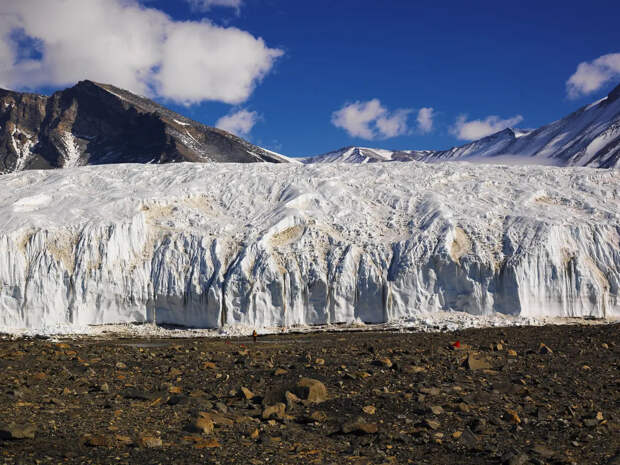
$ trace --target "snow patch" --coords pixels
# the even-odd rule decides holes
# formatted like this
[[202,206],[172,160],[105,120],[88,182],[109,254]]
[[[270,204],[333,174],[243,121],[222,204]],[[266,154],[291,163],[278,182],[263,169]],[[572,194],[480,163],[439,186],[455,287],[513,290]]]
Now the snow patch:
[[[38,140],[34,137],[22,131],[16,126],[12,131],[10,136],[11,140],[11,144],[17,156],[14,171],[19,171],[23,170],[27,162],[31,156],[31,149],[37,144]],[[22,135],[25,140],[22,144],[17,136]]]
[[63,168],[69,168],[76,167],[80,165],[80,150],[76,140],[71,132],[66,131],[61,135],[60,139],[64,153],[64,159]]

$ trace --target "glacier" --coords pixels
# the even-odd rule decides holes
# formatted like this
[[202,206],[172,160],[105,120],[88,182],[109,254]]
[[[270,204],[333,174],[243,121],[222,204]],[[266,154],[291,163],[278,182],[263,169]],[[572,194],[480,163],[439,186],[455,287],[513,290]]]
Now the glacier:
[[264,328],[349,323],[393,323],[435,312],[461,312],[474,315],[514,315],[528,317],[585,317],[616,318],[620,316],[620,170],[608,169],[483,165],[460,162],[436,164],[409,162],[377,164],[196,164],[88,166],[47,171],[27,171],[0,176],[0,327],[6,330],[28,328],[39,332],[56,327],[74,328],[108,323],[153,322],[201,328]]

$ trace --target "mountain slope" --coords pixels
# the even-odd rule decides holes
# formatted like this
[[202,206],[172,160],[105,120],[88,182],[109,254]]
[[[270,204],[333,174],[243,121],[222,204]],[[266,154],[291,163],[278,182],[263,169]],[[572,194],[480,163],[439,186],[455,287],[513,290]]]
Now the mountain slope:
[[429,162],[462,160],[478,162],[520,164],[537,164],[563,166],[587,166],[601,168],[620,168],[620,84],[605,98],[582,108],[562,119],[532,131],[525,131],[509,128],[476,141],[444,151],[420,150],[395,151],[355,147],[350,147],[314,157],[305,158],[304,163],[326,163],[339,162],[362,163],[392,161],[410,161],[414,160]]
[[205,162],[288,162],[287,158],[253,145],[227,132],[200,124],[173,112],[149,100],[113,86],[87,81],[82,81],[73,87],[48,96],[0,90],[0,174],[28,169],[69,167],[89,164],[136,163],[164,163],[184,161]]

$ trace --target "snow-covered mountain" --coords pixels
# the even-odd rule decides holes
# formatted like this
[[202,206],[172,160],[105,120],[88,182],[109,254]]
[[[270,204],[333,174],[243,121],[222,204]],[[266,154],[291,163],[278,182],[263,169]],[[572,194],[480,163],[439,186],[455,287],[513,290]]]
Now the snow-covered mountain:
[[352,322],[398,322],[442,311],[530,316],[620,316],[620,171],[577,168],[488,166],[484,171],[468,163],[429,164],[413,162],[358,165],[226,164],[108,165],[55,170],[34,170],[0,176],[0,327],[11,330],[25,327],[37,330],[63,325],[71,329],[90,324],[156,320],[160,322],[203,327],[254,328]]
[[83,80],[71,88],[47,96],[0,90],[0,174],[30,169],[62,168],[85,165],[124,163],[216,162],[331,163],[335,162],[364,163],[395,161],[417,161],[434,162],[451,160],[511,164],[538,164],[563,166],[620,167],[620,84],[605,98],[584,107],[567,117],[533,131],[526,131],[510,128],[473,142],[446,150],[411,150],[397,151],[359,147],[348,147],[321,155],[302,159],[290,158],[252,144],[227,132],[192,121],[149,100],[113,86]]
[[133,163],[166,163],[183,161],[206,162],[290,162],[288,158],[256,146],[227,132],[200,124],[171,111],[150,100],[110,85],[83,80],[73,87],[48,96],[0,90],[0,174],[28,169],[63,168],[90,164]]
[[442,151],[424,150],[395,151],[356,147],[348,147],[322,155],[303,159],[305,163],[329,163],[338,162],[361,163],[393,161],[409,161],[413,160],[429,162],[464,160],[475,162],[514,164],[535,164],[565,166],[587,166],[601,168],[620,168],[620,84],[605,98],[584,107],[564,118],[535,130],[530,131],[508,128],[497,133],[461,146]]

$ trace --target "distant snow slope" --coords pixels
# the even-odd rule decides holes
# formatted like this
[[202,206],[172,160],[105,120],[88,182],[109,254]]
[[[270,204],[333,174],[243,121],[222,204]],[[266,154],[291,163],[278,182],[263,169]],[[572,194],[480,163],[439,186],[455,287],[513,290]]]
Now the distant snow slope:
[[0,326],[6,328],[78,327],[89,324],[155,320],[166,323],[203,327],[254,328],[348,322],[397,322],[439,310],[485,314],[500,313],[527,316],[620,316],[620,171],[579,168],[477,166],[465,163],[339,165],[227,164],[114,165],[16,173],[0,176]]
[[340,162],[361,163],[391,161],[409,161],[413,160],[429,162],[462,160],[476,162],[514,164],[530,164],[568,166],[587,166],[599,168],[620,168],[620,85],[605,98],[584,107],[562,119],[532,131],[526,131],[509,128],[476,141],[444,151],[418,150],[394,151],[355,147],[350,147],[314,157],[305,158],[304,163],[327,163]]

